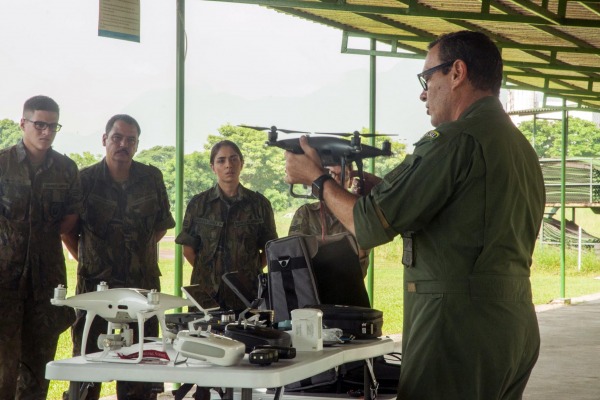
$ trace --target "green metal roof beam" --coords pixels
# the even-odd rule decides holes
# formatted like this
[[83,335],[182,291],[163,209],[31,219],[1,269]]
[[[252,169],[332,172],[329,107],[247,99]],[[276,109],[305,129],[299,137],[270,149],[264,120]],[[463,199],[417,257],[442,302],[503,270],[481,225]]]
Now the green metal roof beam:
[[515,81],[506,81],[507,83],[503,85],[506,89],[510,89],[527,90],[541,92],[549,95],[558,97],[562,98],[566,98],[574,102],[580,103],[587,100],[590,101],[594,101],[598,102],[598,95],[574,90],[564,89],[559,89],[547,88],[541,89],[540,87],[521,82]]
[[[510,2],[535,14],[536,15],[549,21],[556,25],[560,24],[564,19],[560,16],[553,13],[546,8],[537,5],[528,0],[510,0]],[[498,3],[493,2],[494,6]]]
[[[585,47],[580,46],[578,47],[535,45],[537,44],[524,44],[501,41],[496,41],[497,46],[500,48],[526,50],[545,51],[563,53],[590,54],[596,54],[600,56],[600,48],[590,47],[589,44]],[[435,37],[429,37],[405,35],[387,35],[363,33],[358,33],[352,36],[360,36],[368,38],[374,38],[378,40],[398,41],[407,42],[429,42],[435,39]],[[378,22],[385,22],[380,19],[382,18],[377,18]],[[391,26],[398,27],[394,25],[390,24]]]
[[[547,33],[551,34],[552,36],[560,38],[573,44],[577,47],[586,48],[590,48],[589,43],[577,38],[551,26],[535,25],[534,27]],[[508,13],[515,12],[512,9],[502,4],[495,3],[496,8],[504,12]],[[543,7],[548,8],[548,2],[544,1]],[[598,22],[597,20],[592,27],[598,27]],[[569,25],[564,22],[563,20],[563,25]]]
[[[408,49],[403,46],[403,43],[399,43],[397,48],[408,51],[412,51],[413,53],[392,52],[384,51],[386,52],[367,50],[369,49],[361,49],[345,48],[343,52],[351,54],[378,55],[401,58],[408,58],[412,59],[425,57],[425,51],[422,53],[414,53],[414,49]],[[544,63],[523,62],[513,61],[504,61],[504,65],[520,69],[527,68],[542,69],[546,70],[549,69],[569,71],[573,71],[573,65],[568,64]],[[577,72],[582,73],[600,73],[600,67],[584,66],[577,66]],[[363,37],[369,37],[368,33],[360,36]]]
[[[553,113],[562,111],[565,109],[561,106],[547,106],[547,107],[532,109],[513,111],[507,113],[510,115],[516,115],[520,116],[529,115],[533,115],[547,113]],[[600,109],[596,109],[585,107],[579,107],[567,106],[566,109],[567,111],[576,111],[595,112],[599,112]]]
[[589,45],[586,47],[577,47],[555,46],[550,46],[530,44],[523,44],[507,42],[496,42],[497,46],[501,48],[514,49],[524,50],[547,51],[551,51],[560,53],[595,54],[600,55],[600,48],[590,47]]
[[592,83],[600,78],[596,78],[581,76],[574,76],[554,74],[547,74],[539,72],[533,71],[508,71],[504,70],[504,75],[518,76],[533,77],[543,78],[554,79],[577,81],[581,81],[585,82]]
[[[422,17],[442,18],[452,20],[457,19],[479,21],[488,21],[516,23],[535,25],[556,25],[556,23],[537,16],[532,16],[492,14],[485,14],[478,12],[459,12],[435,10],[423,7],[408,8],[402,7],[390,7],[331,3],[297,0],[207,0],[214,1],[232,3],[251,4],[261,5],[266,7],[286,9],[311,9],[358,13],[369,13],[389,15],[398,15]],[[570,19],[566,18],[559,21],[561,24],[567,26],[590,27],[598,27],[598,21],[589,19]]]
[[524,68],[545,69],[543,70],[550,69],[572,71],[576,68],[576,72],[583,73],[587,72],[592,73],[600,73],[600,67],[584,66],[575,65],[567,64],[554,64],[552,63],[548,64],[528,62],[510,61],[504,61],[504,65],[517,68]]

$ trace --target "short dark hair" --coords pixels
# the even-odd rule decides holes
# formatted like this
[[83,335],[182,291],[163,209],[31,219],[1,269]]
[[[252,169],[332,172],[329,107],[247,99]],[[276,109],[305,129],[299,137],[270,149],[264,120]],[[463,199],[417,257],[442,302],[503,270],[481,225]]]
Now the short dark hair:
[[219,142],[218,142],[211,148],[210,157],[210,164],[212,165],[214,164],[214,160],[219,150],[223,147],[231,147],[238,155],[241,161],[244,162],[244,158],[241,151],[237,145],[233,142],[229,140],[223,140]]
[[140,126],[136,120],[132,117],[130,115],[124,114],[118,114],[113,116],[108,120],[108,121],[106,125],[105,132],[108,136],[108,134],[112,129],[114,125],[117,121],[122,121],[130,125],[134,125],[136,128],[138,132],[138,138],[141,134],[141,130]]
[[[459,59],[465,62],[467,66],[468,78],[472,85],[476,88],[482,90],[491,90],[497,97],[499,95],[502,79],[503,64],[500,52],[497,47],[488,36],[483,33],[465,30],[446,34],[441,36],[429,44],[428,50],[439,44],[439,53],[440,63],[450,62]],[[447,73],[448,69],[443,72]]]
[[53,99],[47,96],[40,95],[29,98],[24,104],[23,109],[23,114],[28,112],[43,111],[56,112],[54,113],[60,114],[59,106]]

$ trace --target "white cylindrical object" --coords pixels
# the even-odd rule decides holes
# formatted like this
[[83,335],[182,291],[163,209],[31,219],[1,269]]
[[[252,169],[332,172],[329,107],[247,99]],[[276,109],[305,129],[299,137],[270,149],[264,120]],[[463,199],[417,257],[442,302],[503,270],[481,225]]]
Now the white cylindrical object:
[[148,304],[152,305],[156,305],[159,304],[160,298],[160,294],[156,289],[152,289],[148,294],[147,296],[148,300]]
[[322,310],[306,308],[304,309],[296,309],[291,311],[292,323],[292,343],[297,351],[318,351],[323,349],[322,326],[322,319],[323,315]]
[[54,299],[59,300],[65,300],[66,298],[66,289],[64,285],[60,284],[54,290]]

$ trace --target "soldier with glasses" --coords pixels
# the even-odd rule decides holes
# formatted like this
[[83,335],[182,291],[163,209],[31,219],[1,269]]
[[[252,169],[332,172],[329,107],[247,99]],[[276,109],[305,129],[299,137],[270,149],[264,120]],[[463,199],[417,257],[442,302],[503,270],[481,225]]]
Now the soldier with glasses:
[[381,245],[401,234],[403,241],[403,297],[404,313],[402,339],[402,362],[398,399],[508,400],[521,398],[539,353],[540,339],[529,279],[533,253],[545,206],[545,189],[538,158],[534,150],[503,109],[499,96],[502,79],[502,59],[496,45],[482,32],[461,31],[443,35],[429,45],[423,71],[418,77],[423,89],[420,94],[434,129],[425,134],[415,145],[415,149],[366,196],[356,197],[333,182],[321,167],[319,157],[304,138],[300,141],[305,154],[286,153],[287,183],[314,184],[320,191],[327,206],[356,237],[360,246],[366,248]]
[[81,210],[81,190],[77,166],[72,160],[52,149],[54,139],[61,126],[59,122],[59,106],[54,100],[46,96],[35,96],[25,101],[20,126],[23,132],[22,140],[14,146],[0,150],[0,314],[3,318],[0,328],[0,397],[8,399],[46,399],[49,383],[45,378],[45,368],[47,363],[53,360],[60,334],[68,328],[75,318],[73,308],[52,306],[50,301],[58,285],[67,286],[65,262],[60,235],[73,227]]

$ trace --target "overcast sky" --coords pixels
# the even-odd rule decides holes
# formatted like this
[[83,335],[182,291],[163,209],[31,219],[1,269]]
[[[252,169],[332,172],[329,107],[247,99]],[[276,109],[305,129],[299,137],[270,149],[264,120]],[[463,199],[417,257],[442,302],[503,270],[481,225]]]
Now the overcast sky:
[[[0,118],[20,119],[23,101],[36,94],[45,94],[55,98],[61,107],[61,123],[64,127],[55,141],[55,149],[65,153],[88,151],[98,154],[104,152],[100,140],[104,125],[110,116],[117,113],[128,112],[138,119],[142,127],[141,149],[157,144],[175,145],[175,0],[141,0],[141,44],[97,36],[98,16],[98,0],[2,0],[0,7]],[[186,63],[186,95],[203,91],[207,96],[224,95],[237,97],[250,104],[270,98],[293,99],[313,95],[323,90],[335,90],[335,85],[360,71],[368,83],[369,57],[341,53],[341,31],[257,6],[196,0],[187,0],[186,5],[187,56]],[[393,126],[396,133],[400,133],[402,119],[418,124],[403,136],[410,143],[431,128],[423,105],[418,102],[419,87],[415,76],[422,68],[422,61],[378,58],[378,74],[399,70],[396,75],[410,77],[409,83],[395,89],[393,103],[381,108],[380,126]],[[215,133],[219,125],[203,126],[201,110],[189,109],[186,98],[186,134],[201,124],[201,132],[186,143],[186,152],[199,149],[207,133]],[[269,125],[288,120],[284,114],[300,112],[291,108],[277,115],[256,113],[256,121],[220,110],[226,118],[222,123],[249,123]],[[327,127],[297,126],[282,127],[303,130],[352,130],[362,128],[344,126],[343,118],[333,118]],[[399,116],[406,102],[419,108],[415,115]],[[152,99],[164,93],[154,106],[143,103],[144,98]],[[357,92],[356,96],[367,98],[368,92]]]

